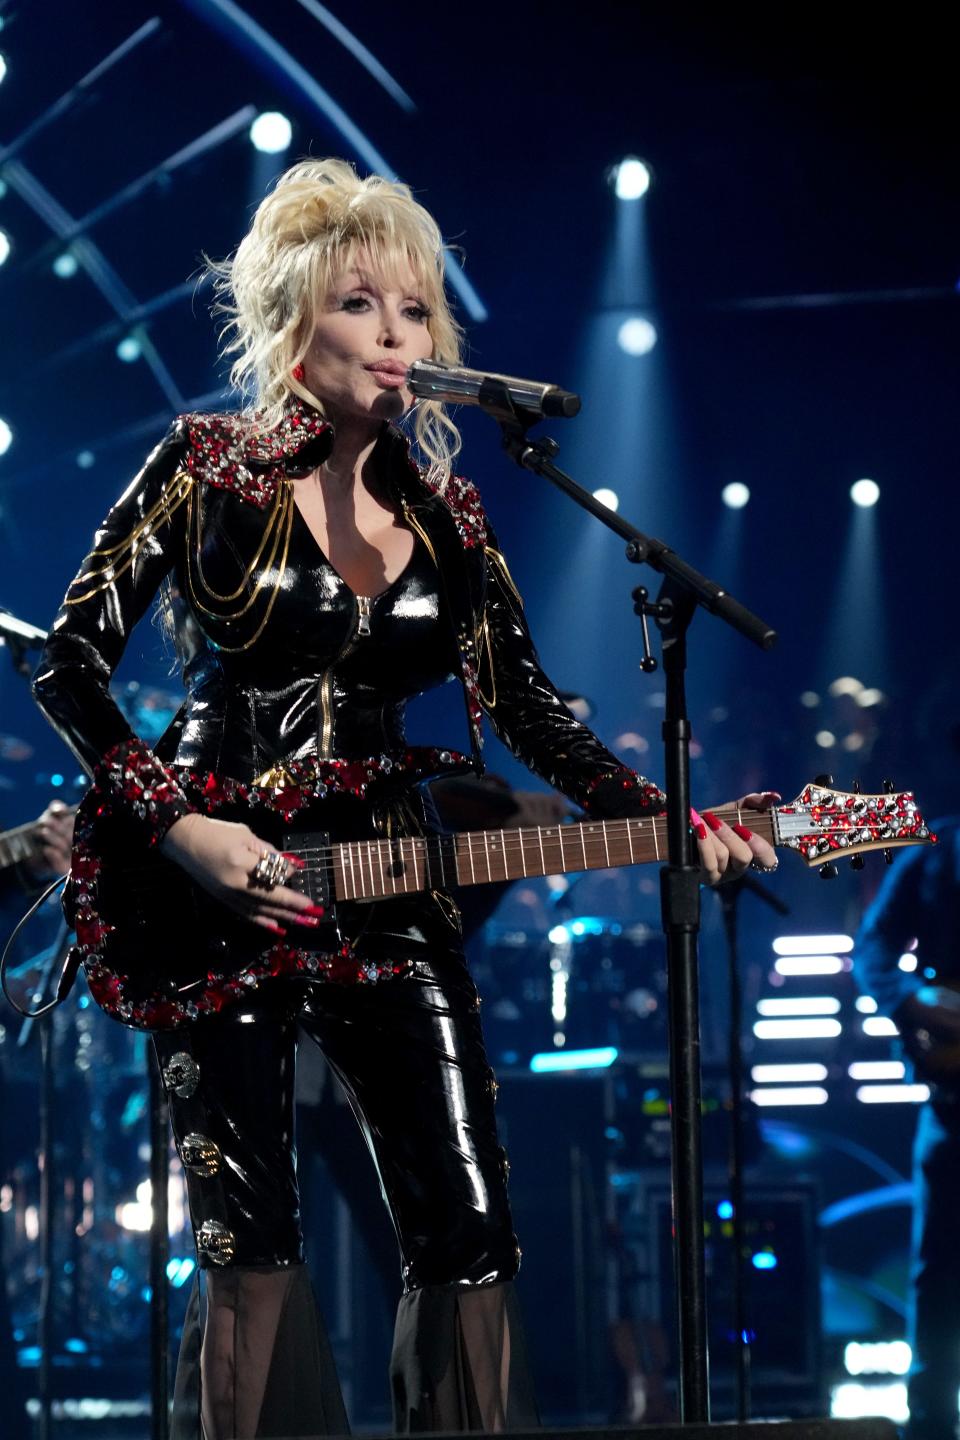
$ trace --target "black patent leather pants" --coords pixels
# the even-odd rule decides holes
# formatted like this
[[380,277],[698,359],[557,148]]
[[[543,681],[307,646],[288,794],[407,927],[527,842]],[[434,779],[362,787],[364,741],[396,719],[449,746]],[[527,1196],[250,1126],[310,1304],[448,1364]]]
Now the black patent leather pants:
[[[494,1111],[495,1085],[482,1042],[477,993],[451,932],[409,925],[405,936],[414,963],[409,974],[371,986],[267,987],[245,1007],[155,1039],[170,1103],[175,1140],[186,1172],[190,1206],[204,1282],[191,1304],[178,1373],[174,1435],[185,1439],[343,1433],[347,1426],[323,1330],[304,1322],[307,1300],[293,1138],[295,1052],[298,1027],[319,1045],[346,1089],[372,1152],[399,1240],[404,1285],[391,1364],[397,1430],[504,1428],[537,1423],[511,1284],[520,1260],[506,1190],[507,1161],[497,1139]],[[391,943],[384,934],[369,937],[364,948]],[[281,1375],[300,1375],[292,1394]]]

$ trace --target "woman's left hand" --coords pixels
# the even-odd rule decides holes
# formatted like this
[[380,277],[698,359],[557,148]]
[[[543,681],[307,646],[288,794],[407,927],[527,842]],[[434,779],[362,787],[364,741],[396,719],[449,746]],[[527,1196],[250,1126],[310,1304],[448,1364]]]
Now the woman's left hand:
[[[708,809],[701,815],[691,810],[691,821],[696,835],[703,882],[713,886],[737,877],[755,863],[757,869],[772,871],[778,867],[776,852],[770,843],[741,824],[731,826]],[[734,803],[737,809],[761,811],[768,810],[782,798],[777,792],[750,793]],[[718,805],[717,809],[730,807]]]

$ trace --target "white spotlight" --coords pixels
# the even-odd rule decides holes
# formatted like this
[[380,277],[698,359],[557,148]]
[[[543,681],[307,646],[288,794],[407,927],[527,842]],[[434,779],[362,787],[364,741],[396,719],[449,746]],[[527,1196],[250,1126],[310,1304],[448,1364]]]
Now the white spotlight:
[[93,452],[87,449],[83,449],[75,457],[77,466],[82,469],[87,469],[92,468],[95,463],[95,456]]
[[115,353],[120,360],[126,363],[132,363],[139,359],[141,354],[141,344],[135,335],[127,335],[117,344]]
[[0,266],[8,259],[12,247],[9,237],[6,232],[0,229]]
[[1,52],[0,55],[0,82],[2,82],[7,72],[7,63],[5,58]]
[[292,126],[287,117],[278,112],[264,112],[257,116],[250,128],[249,137],[256,150],[270,154],[277,154],[286,150],[292,141]]
[[76,257],[71,252],[67,251],[56,257],[52,266],[54,274],[60,279],[71,278],[76,274],[79,267]]
[[864,508],[874,506],[879,499],[880,491],[878,484],[873,479],[863,478],[855,482],[850,488],[850,497],[854,504]]
[[9,449],[13,439],[13,433],[11,427],[4,419],[0,418],[0,457]]
[[601,487],[593,492],[593,497],[609,508],[615,511],[618,509],[619,503],[618,495],[613,490]]
[[657,343],[657,330],[650,320],[640,316],[635,316],[623,321],[618,332],[618,344],[623,351],[630,355],[639,356],[649,353]]
[[750,500],[750,489],[741,482],[733,482],[723,487],[722,496],[723,503],[729,508],[736,509],[744,508]]
[[836,743],[836,737],[834,733],[827,729],[823,729],[816,732],[815,739],[816,744],[821,748],[827,749],[833,747]]
[[648,166],[637,157],[627,157],[614,168],[615,190],[618,200],[635,200],[641,198],[649,189],[651,182],[651,173]]

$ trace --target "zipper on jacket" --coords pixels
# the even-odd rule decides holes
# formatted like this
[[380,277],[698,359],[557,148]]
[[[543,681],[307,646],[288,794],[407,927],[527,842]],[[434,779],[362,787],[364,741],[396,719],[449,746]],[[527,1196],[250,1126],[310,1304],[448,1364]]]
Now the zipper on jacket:
[[[370,598],[353,596],[356,614],[345,641],[332,663],[321,675],[318,685],[318,693],[321,715],[321,722],[319,742],[319,758],[330,759],[333,731],[333,713],[332,698],[334,669],[354,648],[359,634],[370,634]],[[365,603],[367,608],[365,615],[362,607]]]

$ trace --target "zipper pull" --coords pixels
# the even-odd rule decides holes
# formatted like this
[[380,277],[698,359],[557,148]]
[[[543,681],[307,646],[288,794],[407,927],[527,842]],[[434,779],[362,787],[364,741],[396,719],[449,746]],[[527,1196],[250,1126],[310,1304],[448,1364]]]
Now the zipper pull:
[[358,636],[369,636],[371,632],[370,622],[372,606],[372,602],[369,596],[358,596],[357,600],[359,615],[358,628],[357,632]]

